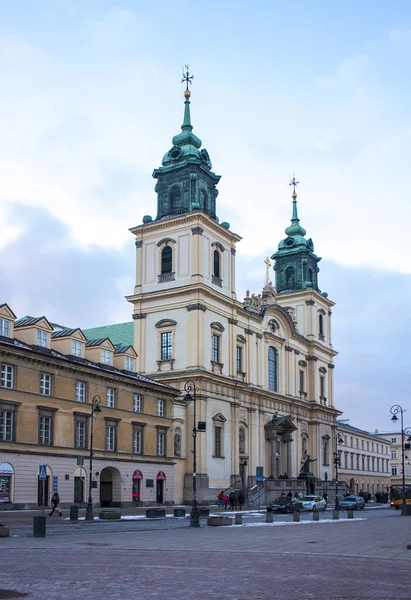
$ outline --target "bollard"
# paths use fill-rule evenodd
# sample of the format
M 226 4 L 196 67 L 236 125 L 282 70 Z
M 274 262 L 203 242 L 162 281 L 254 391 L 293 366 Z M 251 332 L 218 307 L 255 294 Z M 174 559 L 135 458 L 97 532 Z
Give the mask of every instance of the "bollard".
M 33 537 L 39 538 L 42 537 L 46 537 L 46 516 L 42 515 L 38 516 L 34 516 L 33 519 Z
M 319 521 L 320 513 L 317 511 L 313 511 L 312 515 L 313 517 L 313 521 Z
M 293 522 L 300 522 L 300 512 L 298 511 L 293 511 Z
M 243 515 L 241 514 L 235 514 L 235 524 L 238 525 L 242 525 L 243 523 Z
M 78 505 L 71 505 L 70 508 L 70 514 L 69 516 L 70 520 L 78 520 L 79 509 Z
M 353 519 L 354 517 L 354 512 L 353 510 L 349 510 L 348 509 L 347 514 L 348 519 Z
M 273 523 L 273 513 L 266 513 L 266 523 Z
M 333 512 L 333 520 L 338 520 L 339 518 L 339 511 L 334 509 Z

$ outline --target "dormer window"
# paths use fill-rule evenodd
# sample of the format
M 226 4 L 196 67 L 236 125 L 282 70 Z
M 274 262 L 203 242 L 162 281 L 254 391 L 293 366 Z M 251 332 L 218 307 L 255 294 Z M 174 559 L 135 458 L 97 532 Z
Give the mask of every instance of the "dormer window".
M 10 335 L 10 321 L 6 319 L 0 319 L 0 335 L 5 337 L 9 337 Z
M 102 350 L 101 353 L 101 360 L 102 364 L 111 365 L 111 362 L 112 352 L 108 350 Z
M 36 335 L 36 342 L 38 346 L 44 347 L 48 348 L 49 344 L 49 334 L 46 332 L 41 330 L 37 330 Z
M 134 364 L 135 366 L 135 362 L 133 358 L 126 356 L 125 359 L 125 367 L 127 371 L 132 371 L 132 373 L 135 369 Z
M 72 354 L 73 356 L 82 357 L 83 355 L 83 343 L 76 340 L 72 340 Z

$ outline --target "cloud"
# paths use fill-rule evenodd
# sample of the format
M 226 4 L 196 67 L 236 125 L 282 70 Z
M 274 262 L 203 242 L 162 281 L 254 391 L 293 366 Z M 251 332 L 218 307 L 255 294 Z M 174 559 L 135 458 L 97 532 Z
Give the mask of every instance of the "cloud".
M 405 27 L 403 28 L 399 28 L 391 30 L 388 35 L 390 42 L 392 46 L 397 47 L 407 44 L 411 41 L 411 27 Z

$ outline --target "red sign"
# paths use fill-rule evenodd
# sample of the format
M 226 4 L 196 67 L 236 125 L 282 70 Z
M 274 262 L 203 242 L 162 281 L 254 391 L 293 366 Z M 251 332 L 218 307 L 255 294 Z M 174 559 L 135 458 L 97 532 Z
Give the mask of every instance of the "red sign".
M 159 471 L 161 472 L 158 472 L 157 476 L 157 480 L 163 481 L 161 480 L 166 480 L 166 476 L 164 472 L 163 471 Z
M 135 470 L 133 474 L 132 479 L 136 480 L 140 480 L 143 479 L 143 475 L 141 471 L 139 470 Z

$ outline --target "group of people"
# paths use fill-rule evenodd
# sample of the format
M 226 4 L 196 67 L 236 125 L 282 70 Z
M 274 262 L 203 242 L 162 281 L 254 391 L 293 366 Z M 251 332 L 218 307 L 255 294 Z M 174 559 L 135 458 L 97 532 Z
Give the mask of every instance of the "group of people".
M 244 495 L 242 491 L 236 492 L 233 491 L 228 494 L 227 495 L 223 489 L 217 496 L 217 502 L 218 506 L 222 506 L 226 510 L 228 506 L 232 510 L 237 508 L 242 510 L 245 500 Z

